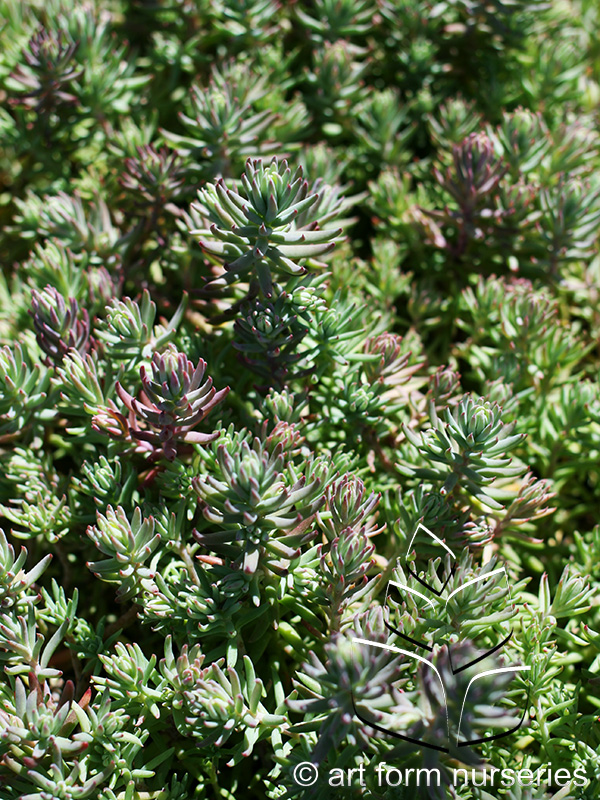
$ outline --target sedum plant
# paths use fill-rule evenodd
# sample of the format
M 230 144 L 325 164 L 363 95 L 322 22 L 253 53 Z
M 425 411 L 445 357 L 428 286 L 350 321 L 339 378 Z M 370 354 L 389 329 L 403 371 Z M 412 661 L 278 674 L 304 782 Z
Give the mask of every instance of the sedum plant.
M 438 800 L 592 800 L 599 793 L 600 545 L 600 357 L 599 139 L 598 128 L 600 15 L 594 2 L 323 0 L 289 3 L 259 0 L 133 3 L 126 0 L 0 0 L 0 243 L 0 764 L 0 800 L 320 800 L 427 798 Z M 503 769 L 544 775 L 535 785 L 500 785 Z M 408 777 L 393 785 L 380 779 L 385 763 Z M 454 780 L 456 769 L 476 772 L 475 781 Z M 494 664 L 519 669 L 489 677 Z M 417 783 L 426 771 L 440 780 Z
M 204 222 L 205 228 L 193 228 L 190 232 L 202 237 L 199 241 L 203 250 L 223 263 L 224 273 L 209 283 L 209 287 L 221 288 L 249 274 L 250 292 L 254 295 L 258 290 L 269 299 L 274 294 L 273 275 L 305 275 L 306 267 L 300 260 L 314 267 L 317 257 L 331 251 L 341 230 L 328 227 L 319 230 L 318 217 L 307 213 L 311 207 L 318 207 L 321 196 L 317 191 L 310 192 L 308 181 L 302 179 L 302 171 L 299 167 L 294 174 L 285 160 L 279 163 L 275 157 L 267 166 L 260 160 L 249 160 L 241 180 L 240 193 L 227 187 L 222 179 L 215 184 L 210 184 L 199 193 L 199 202 L 192 205 L 193 217 Z

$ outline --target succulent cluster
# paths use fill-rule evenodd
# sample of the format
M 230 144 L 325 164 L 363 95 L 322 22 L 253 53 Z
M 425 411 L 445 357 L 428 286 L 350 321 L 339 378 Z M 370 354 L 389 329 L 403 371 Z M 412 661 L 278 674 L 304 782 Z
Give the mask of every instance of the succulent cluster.
M 0 779 L 0 800 L 265 800 L 429 797 L 452 800 L 597 798 L 600 788 L 597 673 L 600 667 L 600 378 L 600 180 L 600 12 L 592 0 L 315 0 L 282 4 L 274 0 L 110 0 L 0 0 L 0 444 Z M 506 788 L 452 782 L 452 768 L 536 770 L 545 765 L 586 776 L 585 782 Z M 455 658 L 471 663 L 498 636 L 504 662 L 527 667 L 528 685 L 485 679 L 468 695 L 469 672 L 455 674 Z M 402 770 L 439 769 L 440 786 L 381 785 L 376 768 L 383 761 Z M 414 536 L 423 526 L 456 557 L 451 563 Z M 469 746 L 437 747 L 444 728 L 465 737 Z M 425 645 L 427 670 L 407 656 L 406 642 Z M 522 729 L 491 741 L 519 710 Z M 429 603 L 423 582 L 453 599 Z M 435 671 L 449 694 L 443 714 Z M 502 562 L 510 589 L 493 578 Z M 299 781 L 308 762 L 314 783 Z M 334 785 L 328 775 L 355 776 Z

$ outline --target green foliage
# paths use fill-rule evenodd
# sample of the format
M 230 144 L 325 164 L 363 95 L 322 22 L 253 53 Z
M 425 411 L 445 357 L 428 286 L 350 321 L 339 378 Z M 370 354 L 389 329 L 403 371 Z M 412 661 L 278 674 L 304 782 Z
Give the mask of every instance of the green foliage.
M 247 162 L 245 172 L 242 176 L 240 193 L 228 188 L 222 179 L 199 192 L 199 202 L 192 206 L 192 213 L 207 226 L 190 232 L 201 236 L 200 243 L 204 250 L 224 263 L 226 272 L 222 277 L 211 282 L 210 286 L 217 288 L 231 283 L 248 272 L 254 273 L 249 290 L 253 294 L 260 290 L 268 299 L 274 294 L 272 273 L 288 275 L 304 274 L 307 267 L 297 262 L 301 259 L 311 266 L 315 266 L 316 257 L 330 252 L 341 229 L 316 230 L 319 218 L 305 213 L 312 207 L 319 209 L 320 194 L 316 192 L 310 193 L 308 182 L 303 179 L 300 167 L 293 175 L 285 160 L 279 164 L 275 158 L 266 168 L 261 159 Z
M 592 0 L 403 0 L 217 1 L 0 0 L 0 244 L 0 523 L 0 780 L 0 800 L 171 800 L 337 798 L 458 800 L 596 798 L 599 790 L 600 548 L 599 168 L 600 14 Z M 546 764 L 586 775 L 585 785 L 548 780 L 535 788 L 453 784 L 453 767 L 537 769 Z M 500 663 L 527 667 L 527 680 L 481 680 L 462 706 L 472 673 L 454 671 L 451 656 L 471 660 L 504 636 Z M 378 785 L 376 767 L 383 761 L 400 769 L 440 769 L 441 786 Z M 483 742 L 442 751 L 417 745 L 439 743 L 443 728 Z M 301 786 L 294 770 L 307 761 L 317 769 L 314 786 Z M 407 640 L 425 645 L 428 671 L 407 656 Z M 492 741 L 518 710 L 525 713 L 521 730 Z M 326 778 L 333 770 L 354 771 L 354 784 L 332 785 Z M 447 716 L 440 705 L 435 669 L 448 692 Z M 421 591 L 424 583 L 439 592 L 430 603 Z M 413 539 L 425 528 L 437 539 Z

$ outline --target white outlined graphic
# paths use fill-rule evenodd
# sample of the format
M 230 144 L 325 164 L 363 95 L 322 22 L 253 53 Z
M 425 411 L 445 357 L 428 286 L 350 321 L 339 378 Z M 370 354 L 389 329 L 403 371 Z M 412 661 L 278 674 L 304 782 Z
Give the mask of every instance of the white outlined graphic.
M 443 629 L 429 631 L 427 641 L 408 634 L 390 621 L 388 613 L 384 621 L 386 628 L 411 646 L 407 649 L 355 637 L 352 646 L 387 650 L 391 657 L 401 656 L 417 663 L 417 669 L 426 680 L 431 695 L 439 704 L 439 721 L 445 719 L 445 730 L 427 731 L 427 739 L 383 727 L 376 713 L 369 719 L 362 706 L 360 713 L 354 705 L 356 716 L 371 727 L 392 736 L 443 752 L 507 736 L 522 726 L 528 702 L 519 719 L 505 713 L 501 731 L 482 736 L 477 735 L 466 720 L 465 709 L 469 699 L 476 704 L 478 695 L 487 690 L 479 684 L 498 679 L 503 686 L 514 675 L 529 671 L 531 666 L 507 665 L 501 659 L 502 651 L 513 635 L 513 628 L 499 632 L 490 627 L 479 643 L 472 630 L 461 631 L 460 622 L 454 624 L 452 634 L 458 634 L 458 641 L 450 639 Z M 428 612 L 447 618 L 453 605 L 460 611 L 461 602 L 468 600 L 470 592 L 479 592 L 483 597 L 489 589 L 502 589 L 511 603 L 511 597 L 507 569 L 503 566 L 492 569 L 482 568 L 481 574 L 468 580 L 447 592 L 449 582 L 455 574 L 458 560 L 454 552 L 424 525 L 419 523 L 409 543 L 405 557 L 404 569 L 421 585 L 418 590 L 395 580 L 390 580 L 386 590 L 385 607 L 388 612 L 394 595 L 419 607 L 427 607 Z M 442 588 L 433 586 L 417 573 L 408 557 L 419 532 L 429 537 L 426 543 L 443 550 L 446 575 L 437 576 Z M 439 644 L 438 655 L 443 649 L 447 662 L 443 675 L 434 662 L 434 650 Z M 452 684 L 454 726 L 449 717 L 449 683 Z M 458 683 L 456 679 L 461 673 L 460 697 L 456 697 Z M 481 661 L 481 671 L 472 671 Z M 453 617 L 460 620 L 460 612 Z

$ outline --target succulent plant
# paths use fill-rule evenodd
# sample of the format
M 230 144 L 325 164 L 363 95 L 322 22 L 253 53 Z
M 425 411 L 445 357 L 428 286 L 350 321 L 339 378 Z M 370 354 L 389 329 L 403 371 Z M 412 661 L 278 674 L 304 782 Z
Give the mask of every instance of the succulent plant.
M 70 298 L 68 308 L 64 299 L 57 290 L 49 286 L 42 292 L 32 291 L 32 304 L 31 313 L 39 347 L 47 354 L 49 363 L 59 363 L 70 349 L 74 348 L 82 354 L 86 353 L 89 347 L 89 338 L 90 326 L 88 312 L 84 309 L 79 320 L 79 310 L 77 302 L 74 298 Z
M 218 437 L 218 432 L 207 434 L 192 430 L 223 400 L 229 391 L 229 387 L 217 391 L 213 388 L 211 377 L 202 383 L 207 365 L 202 358 L 196 366 L 172 346 L 163 354 L 155 353 L 151 362 L 151 376 L 144 365 L 139 369 L 143 388 L 139 401 L 131 395 L 117 381 L 116 392 L 129 411 L 147 425 L 147 429 L 131 431 L 132 436 L 136 439 L 160 446 L 167 460 L 173 460 L 177 454 L 177 441 L 200 444 L 207 444 Z
M 19 105 L 33 110 L 40 116 L 47 115 L 61 106 L 77 104 L 77 97 L 70 91 L 71 83 L 81 76 L 82 70 L 72 59 L 78 45 L 74 42 L 68 42 L 63 35 L 42 29 L 32 37 L 23 53 L 25 64 L 20 65 L 10 77 L 11 84 L 20 89 L 10 99 L 13 105 Z
M 198 221 L 203 223 L 208 227 L 192 228 L 191 232 L 201 237 L 199 241 L 204 250 L 224 263 L 225 273 L 208 283 L 210 288 L 219 288 L 247 276 L 254 291 L 260 290 L 268 299 L 274 294 L 273 275 L 300 275 L 305 273 L 308 266 L 318 266 L 317 257 L 325 254 L 333 248 L 341 230 L 318 229 L 318 219 L 310 215 L 299 228 L 295 221 L 300 214 L 318 203 L 318 192 L 309 193 L 309 183 L 302 178 L 301 168 L 293 174 L 285 159 L 280 164 L 275 158 L 267 166 L 259 159 L 247 162 L 239 189 L 229 188 L 222 179 L 200 191 L 198 203 L 191 205 Z
M 597 673 L 600 662 L 600 526 L 596 525 L 600 482 L 600 329 L 599 184 L 600 14 L 591 0 L 313 0 L 176 0 L 172 2 L 0 0 L 0 245 L 0 675 L 0 800 L 362 800 L 598 797 L 600 785 Z M 501 777 L 514 766 L 537 779 L 506 786 Z
M 260 566 L 279 573 L 286 570 L 287 563 L 298 554 L 298 545 L 307 538 L 306 531 L 312 518 L 322 502 L 320 491 L 322 481 L 315 466 L 309 463 L 301 475 L 286 460 L 284 442 L 278 441 L 274 446 L 255 437 L 251 447 L 247 441 L 242 441 L 239 452 L 230 452 L 225 444 L 218 446 L 216 460 L 219 470 L 219 479 L 210 475 L 197 477 L 193 483 L 194 489 L 204 503 L 203 512 L 206 519 L 224 529 L 221 533 L 196 533 L 197 540 L 220 549 L 235 556 L 239 551 L 240 568 L 251 577 Z M 270 535 L 270 531 L 279 532 L 280 536 Z M 241 546 L 227 543 L 241 542 Z
M 242 65 L 233 62 L 221 70 L 213 68 L 208 88 L 192 87 L 189 101 L 191 109 L 189 114 L 180 113 L 181 122 L 189 134 L 185 136 L 164 131 L 163 135 L 169 144 L 189 158 L 189 169 L 207 178 L 233 178 L 232 171 L 243 167 L 245 161 L 280 151 L 280 145 L 269 138 L 278 116 L 268 109 L 258 110 L 257 106 L 267 93 L 268 89 L 265 78 L 249 75 Z

